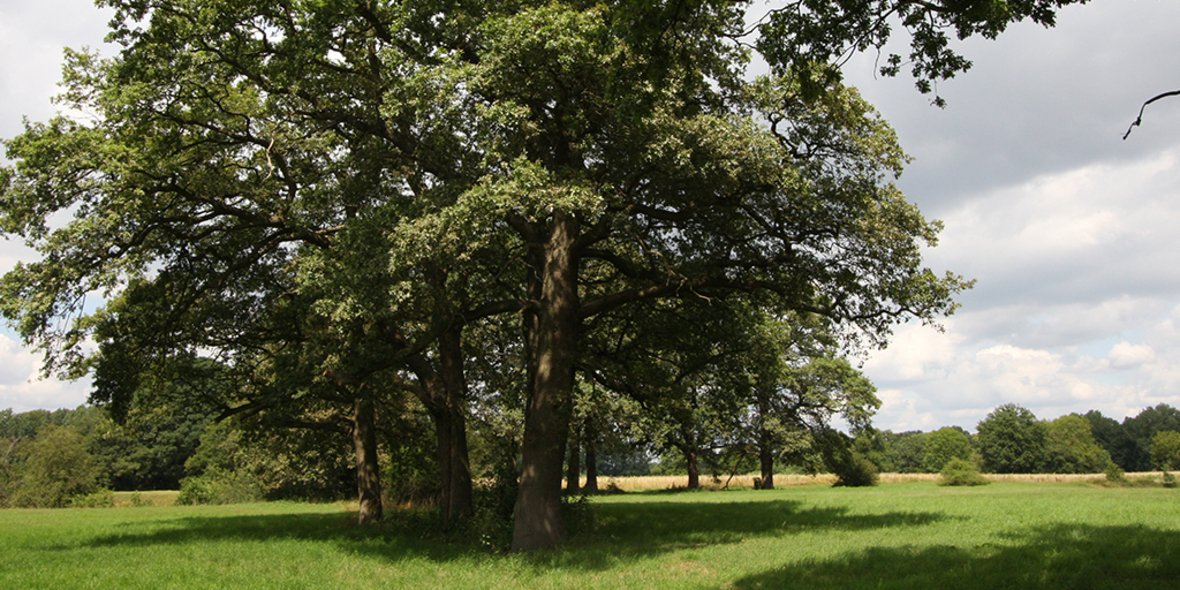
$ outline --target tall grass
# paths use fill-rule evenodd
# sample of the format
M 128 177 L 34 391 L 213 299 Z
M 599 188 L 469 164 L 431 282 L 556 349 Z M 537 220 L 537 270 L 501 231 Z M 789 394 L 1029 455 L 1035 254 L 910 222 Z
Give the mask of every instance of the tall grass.
M 1064 589 L 1177 587 L 1180 574 L 1180 490 L 1161 488 L 1106 488 L 1075 482 L 1047 483 L 1001 481 L 981 488 L 942 488 L 927 480 L 852 489 L 815 485 L 786 486 L 778 490 L 683 493 L 651 492 L 603 496 L 592 501 L 597 527 L 575 537 L 561 550 L 529 555 L 503 555 L 448 541 L 418 525 L 429 521 L 392 513 L 391 524 L 373 529 L 358 529 L 347 506 L 280 503 L 230 506 L 124 509 L 0 510 L 0 588 L 243 588 L 247 589 L 506 588 L 789 588 L 816 589 L 1005 588 Z

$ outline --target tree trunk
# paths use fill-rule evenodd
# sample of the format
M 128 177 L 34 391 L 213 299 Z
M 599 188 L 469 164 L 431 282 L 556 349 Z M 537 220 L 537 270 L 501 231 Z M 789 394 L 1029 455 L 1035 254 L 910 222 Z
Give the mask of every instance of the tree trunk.
M 456 325 L 442 334 L 439 340 L 439 370 L 422 354 L 411 354 L 406 360 L 422 386 L 415 392 L 431 416 L 436 429 L 436 450 L 439 466 L 441 489 L 440 505 L 444 520 L 448 522 L 472 514 L 472 481 L 466 432 L 466 385 L 461 344 L 461 325 Z
M 437 425 L 440 430 L 445 426 L 449 431 L 446 437 L 447 446 L 439 448 L 440 460 L 445 454 L 447 467 L 444 474 L 443 503 L 444 518 L 447 522 L 468 517 L 473 511 L 473 488 L 466 432 L 466 414 L 467 392 L 463 354 L 461 346 L 461 326 L 456 325 L 442 335 L 439 342 L 441 373 L 441 378 L 444 388 L 442 406 L 446 415 L 445 424 Z
M 587 481 L 583 491 L 588 494 L 594 494 L 598 492 L 598 478 L 596 462 L 595 439 L 596 433 L 592 421 L 588 420 L 583 433 L 583 443 L 585 448 L 586 460 L 586 477 Z
M 377 449 L 376 428 L 376 412 L 374 400 L 366 398 L 357 398 L 354 403 L 353 435 L 356 457 L 359 506 L 358 522 L 363 526 L 381 521 L 383 514 Z
M 578 324 L 577 263 L 573 245 L 577 232 L 577 219 L 559 211 L 554 217 L 552 230 L 544 246 L 543 266 L 538 274 L 540 281 L 540 295 L 533 318 L 526 318 L 526 330 L 533 330 L 525 336 L 529 346 L 531 382 L 523 436 L 521 462 L 522 469 L 514 513 L 513 551 L 528 551 L 555 547 L 564 540 L 565 533 L 561 517 L 561 485 L 574 382 Z
M 765 433 L 762 437 L 762 444 L 760 445 L 759 452 L 761 468 L 761 484 L 760 489 L 767 490 L 774 489 L 774 455 L 773 450 L 767 440 L 768 436 Z
M 567 495 L 578 495 L 581 493 L 580 484 L 580 459 L 581 449 L 577 437 L 571 433 L 567 443 L 568 449 L 567 469 L 566 476 L 567 484 L 566 491 Z
M 687 462 L 688 480 L 688 489 L 699 489 L 700 485 L 699 476 L 699 469 L 698 454 L 695 449 L 685 449 L 684 454 Z

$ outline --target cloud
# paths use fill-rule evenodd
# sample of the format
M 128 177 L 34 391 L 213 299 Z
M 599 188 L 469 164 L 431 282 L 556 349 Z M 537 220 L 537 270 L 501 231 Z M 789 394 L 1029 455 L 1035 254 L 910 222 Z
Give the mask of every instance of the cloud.
M 1116 344 L 1112 349 L 1109 356 L 1110 362 L 1112 367 L 1120 369 L 1133 368 L 1154 360 L 1155 356 L 1154 349 L 1148 345 L 1134 345 L 1126 341 Z
M 17 413 L 38 409 L 74 408 L 86 402 L 90 391 L 90 380 L 86 379 L 73 382 L 66 382 L 51 378 L 41 379 L 40 374 L 42 365 L 39 357 L 29 351 L 23 349 L 15 342 L 0 334 L 0 409 L 12 408 Z
M 87 46 L 97 48 L 103 45 L 107 23 L 114 13 L 110 8 L 99 9 L 87 0 L 5 0 L 0 6 L 0 99 L 2 117 L 0 121 L 0 137 L 9 138 L 21 131 L 21 116 L 27 116 L 32 120 L 44 120 L 55 112 L 49 98 L 57 94 L 56 84 L 60 81 L 63 48 L 67 46 L 77 49 Z
M 1180 52 L 1175 51 L 1175 23 L 1180 21 L 1180 3 L 1113 0 L 1062 9 L 1055 28 L 1047 30 L 1031 22 L 1015 24 L 993 41 L 976 38 L 955 45 L 975 66 L 967 73 L 938 85 L 937 92 L 950 102 L 946 109 L 931 108 L 908 79 L 874 79 L 876 55 L 861 55 L 846 67 L 847 76 L 897 129 L 903 145 L 917 159 L 902 178 L 901 187 L 927 211 L 937 216 L 987 190 L 1019 184 L 1041 175 L 1076 169 L 1090 164 L 1132 161 L 1176 144 L 1175 129 L 1180 128 L 1180 110 L 1161 103 L 1151 106 L 1144 125 L 1125 143 L 1120 139 L 1145 100 L 1175 85 L 1174 72 L 1180 71 Z

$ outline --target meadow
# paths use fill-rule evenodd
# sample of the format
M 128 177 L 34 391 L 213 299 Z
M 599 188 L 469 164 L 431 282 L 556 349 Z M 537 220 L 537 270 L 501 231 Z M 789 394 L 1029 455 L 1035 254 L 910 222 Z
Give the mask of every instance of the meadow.
M 1003 481 L 977 488 L 946 488 L 929 481 L 888 482 L 874 488 L 833 488 L 820 482 L 768 491 L 673 492 L 647 491 L 596 497 L 590 502 L 595 526 L 574 536 L 561 550 L 527 555 L 503 555 L 471 544 L 449 542 L 411 525 L 423 521 L 393 513 L 389 524 L 371 530 L 355 527 L 349 506 L 338 504 L 265 503 L 227 506 L 33 510 L 0 510 L 0 589 L 143 588 L 325 589 L 416 588 L 707 588 L 896 589 L 929 588 L 991 589 L 1002 588 L 1162 588 L 1180 585 L 1180 490 L 1157 487 L 1110 488 L 1079 481 L 1053 482 Z

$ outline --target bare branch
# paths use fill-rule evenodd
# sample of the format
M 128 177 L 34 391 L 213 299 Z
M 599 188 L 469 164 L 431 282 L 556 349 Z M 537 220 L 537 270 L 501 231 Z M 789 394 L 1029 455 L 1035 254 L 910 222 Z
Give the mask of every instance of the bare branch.
M 1123 137 L 1124 142 L 1132 131 L 1134 127 L 1140 126 L 1145 107 L 1156 101 L 1163 98 L 1173 96 L 1180 96 L 1180 90 L 1176 90 L 1174 91 L 1166 92 L 1158 95 L 1148 100 L 1143 104 L 1136 120 L 1132 123 Z

